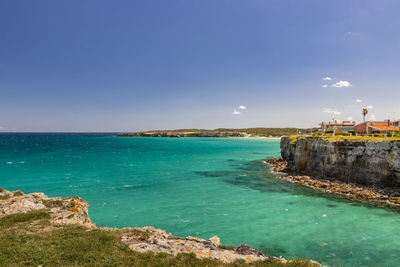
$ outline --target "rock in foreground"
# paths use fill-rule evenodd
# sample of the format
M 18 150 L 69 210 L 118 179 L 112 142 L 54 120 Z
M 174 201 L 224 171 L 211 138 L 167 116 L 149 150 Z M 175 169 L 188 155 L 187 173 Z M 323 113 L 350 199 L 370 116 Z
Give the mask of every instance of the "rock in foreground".
M 88 203 L 77 197 L 70 197 L 63 199 L 59 197 L 55 198 L 50 198 L 42 193 L 37 193 L 25 194 L 20 191 L 15 191 L 11 192 L 4 189 L 0 188 L 0 218 L 9 215 L 19 213 L 24 213 L 36 210 L 49 210 L 51 215 L 51 222 L 57 224 L 76 224 L 92 228 L 96 226 L 90 221 L 88 214 Z

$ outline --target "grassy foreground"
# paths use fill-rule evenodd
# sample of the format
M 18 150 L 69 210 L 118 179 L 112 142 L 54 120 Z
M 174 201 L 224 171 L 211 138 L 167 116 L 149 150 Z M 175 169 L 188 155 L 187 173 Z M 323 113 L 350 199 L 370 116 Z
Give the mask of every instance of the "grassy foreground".
M 7 216 L 0 219 L 0 266 L 116 266 L 230 266 L 316 266 L 308 261 L 302 260 L 290 261 L 287 265 L 275 260 L 270 260 L 255 262 L 251 264 L 247 264 L 243 261 L 226 264 L 210 259 L 197 259 L 194 254 L 180 254 L 176 257 L 163 253 L 140 253 L 130 250 L 127 245 L 120 242 L 117 233 L 99 229 L 91 229 L 74 225 L 54 225 L 49 223 L 50 214 L 46 211 L 40 210 L 27 213 L 21 213 Z

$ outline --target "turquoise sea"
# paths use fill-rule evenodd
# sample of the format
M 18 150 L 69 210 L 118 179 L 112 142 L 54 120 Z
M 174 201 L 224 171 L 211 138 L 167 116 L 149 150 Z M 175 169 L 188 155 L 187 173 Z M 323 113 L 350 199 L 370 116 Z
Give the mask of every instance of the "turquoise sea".
M 198 236 L 206 239 L 217 234 L 225 245 L 248 244 L 271 255 L 289 258 L 311 258 L 323 263 L 336 266 L 398 266 L 400 262 L 400 214 L 398 210 L 372 207 L 364 203 L 321 194 L 299 186 L 275 179 L 261 159 L 279 156 L 279 140 L 192 138 L 162 138 L 118 137 L 107 134 L 0 134 L 0 186 L 9 190 L 21 190 L 25 192 L 43 192 L 49 196 L 80 196 L 90 203 L 90 217 L 97 225 L 116 227 L 153 225 L 179 236 Z

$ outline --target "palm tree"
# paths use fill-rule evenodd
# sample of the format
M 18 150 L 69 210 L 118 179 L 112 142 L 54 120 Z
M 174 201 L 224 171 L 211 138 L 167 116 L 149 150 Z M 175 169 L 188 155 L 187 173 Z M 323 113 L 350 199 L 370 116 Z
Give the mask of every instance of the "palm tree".
M 362 111 L 363 118 L 363 122 L 365 122 L 365 118 L 368 113 L 368 109 L 364 108 Z

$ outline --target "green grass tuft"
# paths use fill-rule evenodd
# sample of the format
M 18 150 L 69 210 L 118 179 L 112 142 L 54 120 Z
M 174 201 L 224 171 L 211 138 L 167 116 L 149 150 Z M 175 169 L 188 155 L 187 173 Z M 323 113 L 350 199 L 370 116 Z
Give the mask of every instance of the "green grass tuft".
M 36 220 L 45 219 L 50 219 L 50 215 L 47 211 L 43 210 L 36 210 L 26 213 L 18 213 L 6 216 L 0 219 L 0 228 L 7 228 L 12 226 L 17 223 L 28 223 Z
M 10 196 L 8 195 L 2 195 L 4 196 L 0 196 L 0 200 L 6 200 L 10 198 Z

